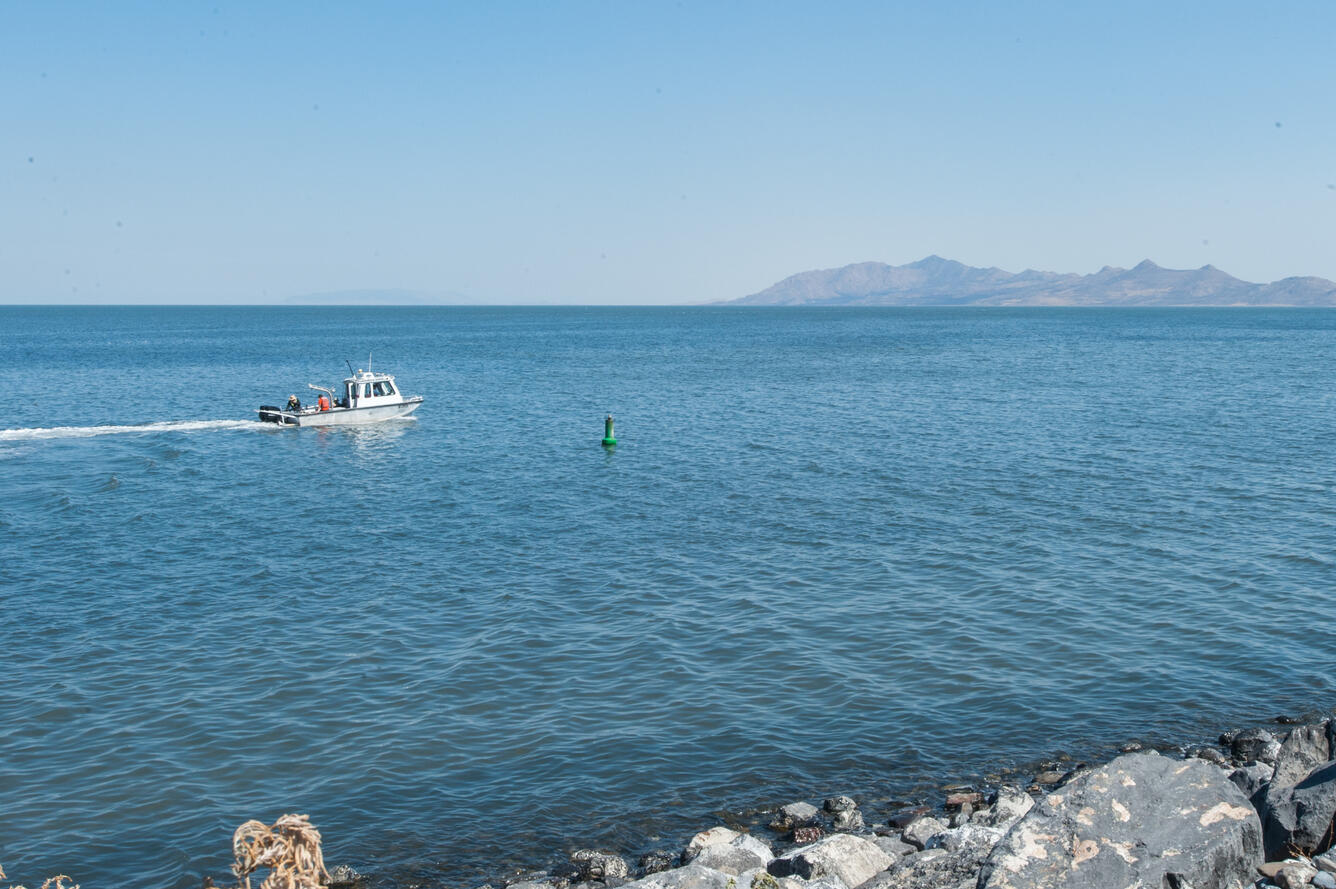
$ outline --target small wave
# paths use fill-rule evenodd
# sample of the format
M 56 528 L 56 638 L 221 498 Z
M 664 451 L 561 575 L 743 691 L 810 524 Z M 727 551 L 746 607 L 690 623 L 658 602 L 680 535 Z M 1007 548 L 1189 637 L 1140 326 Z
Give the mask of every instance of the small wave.
M 26 441 L 52 439 L 83 438 L 105 435 L 133 433 L 144 434 L 263 429 L 267 425 L 257 420 L 186 420 L 160 422 L 132 425 L 71 426 L 10 429 L 0 429 L 0 441 Z

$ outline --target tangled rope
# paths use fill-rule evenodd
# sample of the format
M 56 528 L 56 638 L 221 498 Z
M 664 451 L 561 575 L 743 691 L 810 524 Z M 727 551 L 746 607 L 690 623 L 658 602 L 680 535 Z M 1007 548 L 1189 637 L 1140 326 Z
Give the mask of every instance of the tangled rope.
M 62 874 L 49 878 L 43 882 L 41 889 L 80 889 L 79 884 L 69 885 L 64 882 L 72 878 Z M 0 879 L 7 879 L 2 867 L 0 867 Z M 26 889 L 22 886 L 12 886 L 11 889 Z
M 321 850 L 321 835 L 306 815 L 288 814 L 280 817 L 270 827 L 257 820 L 247 821 L 237 828 L 233 838 L 234 865 L 232 873 L 250 889 L 250 874 L 260 867 L 271 868 L 260 889 L 319 889 L 329 881 L 329 875 L 325 868 Z

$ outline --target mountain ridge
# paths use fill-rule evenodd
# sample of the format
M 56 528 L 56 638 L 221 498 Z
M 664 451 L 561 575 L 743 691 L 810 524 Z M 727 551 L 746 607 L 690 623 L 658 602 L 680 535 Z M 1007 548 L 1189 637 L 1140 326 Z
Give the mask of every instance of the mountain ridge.
M 1146 259 L 1129 269 L 1106 265 L 1097 272 L 1085 275 L 1027 269 L 1016 274 L 994 267 L 981 269 L 935 255 L 899 267 L 873 261 L 794 274 L 759 292 L 721 303 L 725 305 L 760 306 L 808 305 L 851 306 L 1227 306 L 1336 306 L 1336 282 L 1312 276 L 1293 276 L 1263 285 L 1238 279 L 1209 264 L 1196 269 L 1168 269 Z
M 468 304 L 468 297 L 456 292 L 434 292 L 388 288 L 364 288 L 344 290 L 307 293 L 291 296 L 283 300 L 282 304 L 296 306 L 408 306 L 463 305 Z

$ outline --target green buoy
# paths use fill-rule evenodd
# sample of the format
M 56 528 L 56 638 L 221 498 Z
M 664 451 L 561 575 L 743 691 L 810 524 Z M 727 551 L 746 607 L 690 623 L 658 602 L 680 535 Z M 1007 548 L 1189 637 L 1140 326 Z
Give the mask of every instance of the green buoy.
M 614 421 L 612 415 L 608 414 L 605 420 L 605 434 L 601 443 L 605 447 L 611 447 L 617 444 L 614 431 Z

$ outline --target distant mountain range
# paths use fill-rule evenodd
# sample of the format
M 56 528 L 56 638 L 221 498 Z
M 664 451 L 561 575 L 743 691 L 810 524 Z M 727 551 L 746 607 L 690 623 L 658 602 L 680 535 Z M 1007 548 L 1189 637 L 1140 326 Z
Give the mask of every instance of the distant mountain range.
M 468 298 L 462 294 L 454 292 L 429 292 L 399 289 L 360 289 L 311 293 L 290 297 L 283 301 L 286 305 L 358 306 L 403 306 L 426 305 L 455 305 L 468 304 Z
M 1030 270 L 1014 274 L 997 268 L 979 268 L 934 256 L 902 266 L 868 262 L 795 274 L 760 292 L 724 303 L 730 305 L 769 306 L 939 306 L 962 305 L 995 306 L 1336 306 L 1336 282 L 1316 277 L 1290 277 L 1268 284 L 1251 283 L 1233 277 L 1209 264 L 1194 270 L 1167 270 L 1146 259 L 1132 269 L 1107 267 L 1089 276 Z

